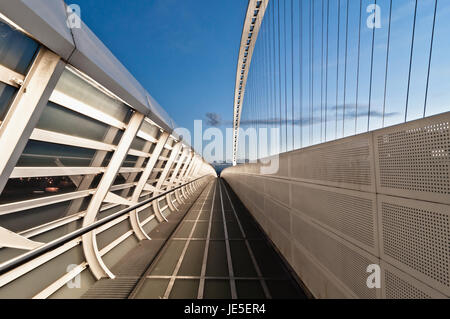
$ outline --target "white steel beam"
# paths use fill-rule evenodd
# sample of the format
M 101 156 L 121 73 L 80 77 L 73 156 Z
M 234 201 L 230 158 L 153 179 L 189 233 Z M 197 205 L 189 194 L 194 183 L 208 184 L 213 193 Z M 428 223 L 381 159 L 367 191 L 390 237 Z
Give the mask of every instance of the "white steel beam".
M 173 147 L 168 161 L 166 161 L 164 168 L 161 174 L 155 187 L 158 189 L 158 193 L 162 192 L 162 188 L 163 184 L 166 180 L 166 178 L 169 172 L 176 157 L 179 153 L 180 149 L 182 145 L 181 141 L 174 146 Z M 159 206 L 159 202 L 154 200 L 153 204 L 153 208 L 156 215 L 158 218 L 158 215 L 163 218 L 163 220 L 167 221 L 165 217 L 161 213 Z
M 160 136 L 158 141 L 148 162 L 143 172 L 133 193 L 131 200 L 137 202 L 143 190 L 148 190 L 154 192 L 153 186 L 146 183 L 148 180 L 168 139 L 170 134 L 163 132 Z M 150 239 L 143 229 L 139 221 L 138 211 L 132 211 L 130 214 L 130 222 L 133 230 L 135 234 L 139 240 Z
M 0 64 L 0 81 L 4 83 L 15 87 L 18 88 L 23 84 L 25 77 L 25 76 L 14 71 Z
M 97 150 L 90 163 L 90 167 L 100 167 L 108 153 L 109 152 Z M 71 215 L 80 211 L 83 202 L 83 199 L 72 201 L 70 205 L 65 214 L 67 216 Z M 91 184 L 95 177 L 95 175 L 84 175 L 81 182 L 77 189 L 78 191 L 87 189 L 91 188 Z M 114 127 L 110 127 L 104 137 L 103 142 L 107 144 L 112 144 L 119 130 L 118 128 Z
M 109 151 L 115 150 L 115 146 L 113 145 L 88 139 L 82 138 L 75 136 L 60 133 L 39 129 L 34 129 L 33 133 L 31 134 L 30 139 L 34 140 L 41 141 L 58 144 L 73 146 L 84 148 L 100 150 Z
M 176 165 L 172 175 L 169 181 L 170 185 L 174 186 L 177 185 L 181 176 L 179 173 L 185 161 L 188 156 L 188 151 L 184 150 L 186 151 L 183 151 Z
M 149 153 L 151 148 L 154 143 L 147 141 L 146 141 L 143 147 L 142 152 L 146 153 L 148 155 L 145 157 L 139 157 L 136 162 L 134 167 L 144 169 L 143 165 L 146 159 L 152 155 Z M 133 182 L 138 174 L 138 173 L 129 173 L 126 179 L 126 183 Z M 128 190 L 124 190 L 121 195 L 122 197 L 126 197 L 128 194 Z
M 86 104 L 57 90 L 55 90 L 50 97 L 50 101 L 73 111 L 92 118 L 99 121 L 122 130 L 126 128 L 126 124 L 107 114 L 103 112 L 98 110 L 94 107 Z
M 200 171 L 204 164 L 204 162 L 202 158 L 199 158 L 199 162 L 197 166 L 193 172 L 192 174 L 192 178 L 194 178 L 198 177 Z
M 79 244 L 82 238 L 77 238 L 63 245 L 40 256 L 0 276 L 0 288 L 4 286 L 14 280 L 51 260 L 60 255 L 68 251 Z
M 67 201 L 70 201 L 78 199 L 82 199 L 90 195 L 95 193 L 95 189 L 86 189 L 88 190 L 83 190 L 67 193 L 42 197 L 21 201 L 3 204 L 0 205 L 0 216 L 34 208 L 46 206 Z M 134 183 L 125 184 L 115 185 L 111 187 L 110 191 L 134 187 Z
M 106 170 L 102 167 L 65 167 L 58 166 L 54 167 L 15 167 L 9 178 L 41 177 L 56 176 L 82 175 L 95 175 L 100 173 Z
M 171 168 L 169 168 L 168 173 L 163 184 L 164 185 L 166 186 L 165 190 L 170 190 L 168 189 L 172 188 L 172 184 L 171 180 L 176 176 L 175 171 L 176 171 L 176 167 L 178 167 L 178 162 L 181 162 L 181 157 L 183 153 L 182 146 L 182 144 L 178 149 L 178 151 L 174 158 Z M 169 207 L 172 212 L 177 210 L 176 206 L 173 203 L 171 198 L 172 194 L 170 194 L 170 193 L 166 195 L 166 200 Z M 168 175 L 171 173 L 172 171 L 172 175 Z M 175 165 L 174 169 L 172 167 Z
M 158 140 L 152 136 L 146 133 L 141 130 L 142 131 L 139 131 L 137 135 L 138 137 L 155 144 Z
M 190 178 L 193 169 L 197 164 L 198 158 L 196 154 L 194 154 L 190 164 L 188 168 L 184 177 L 183 183 L 184 182 L 186 182 L 191 179 Z
M 3 122 L 0 126 L 0 193 L 1 193 L 21 154 L 34 128 L 37 123 L 50 95 L 54 88 L 64 69 L 64 62 L 54 53 L 44 48 L 41 48 L 26 77 L 23 84 L 17 93 Z
M 69 193 L 61 194 L 50 196 L 36 198 L 22 201 L 9 203 L 0 205 L 0 216 L 8 214 L 17 212 L 18 211 L 27 210 L 38 207 L 45 206 L 53 204 L 71 200 L 79 198 L 83 198 L 89 196 L 94 190 L 85 190 L 83 191 L 78 191 Z
M 35 177 L 58 176 L 83 175 L 93 175 L 101 173 L 106 171 L 106 167 L 57 167 L 15 167 L 9 178 Z M 119 173 L 134 173 L 143 171 L 143 168 L 129 167 L 123 167 L 119 169 Z
M 6 229 L 2 227 L 0 227 L 0 248 L 5 247 L 20 249 L 27 250 L 32 250 L 44 244 L 42 243 L 33 241 L 26 238 L 18 234 Z
M 190 163 L 192 158 L 192 152 L 188 150 L 187 152 L 187 156 L 180 173 L 177 181 L 176 182 L 177 185 L 182 184 L 184 179 L 185 174 Z M 184 203 L 185 195 L 184 197 L 183 189 L 177 189 L 175 192 L 177 197 L 180 199 L 180 203 Z
M 126 199 L 112 192 L 108 192 L 103 202 L 116 204 L 123 205 L 132 206 L 137 204 L 137 202 L 133 202 Z
M 189 177 L 189 181 L 193 180 L 196 176 L 196 174 L 198 170 L 202 163 L 202 158 L 199 156 L 197 156 L 195 165 L 194 165 L 192 169 Z M 194 183 L 190 183 L 188 186 L 189 191 L 190 189 L 190 191 L 192 195 L 195 191 Z
M 185 175 L 187 172 L 188 166 L 189 168 L 191 164 L 194 156 L 194 153 L 191 151 L 190 151 L 184 164 L 183 168 L 182 168 L 180 173 L 180 177 L 178 181 L 179 184 L 182 184 L 184 180 L 185 176 Z
M 184 177 L 183 182 L 185 183 L 189 181 L 190 179 L 193 168 L 197 165 L 198 160 L 198 156 L 195 154 L 193 154 L 193 157 L 189 167 L 188 168 Z M 185 198 L 189 197 L 191 194 L 190 190 L 189 185 L 187 186 L 182 188 L 182 192 Z
M 145 184 L 144 188 L 143 189 L 143 190 L 148 191 L 154 193 L 158 191 L 158 189 L 152 185 L 150 184 Z
M 167 160 L 156 185 L 156 188 L 161 192 L 169 172 L 176 158 L 179 154 L 180 149 L 182 145 L 180 142 L 173 147 L 168 160 Z
M 188 172 L 188 170 L 192 164 L 193 163 L 195 154 L 191 151 L 187 160 L 180 174 L 179 183 L 181 184 L 183 183 Z M 181 192 L 182 195 L 184 199 L 187 199 L 187 195 L 183 186 L 181 189 L 177 190 L 177 191 Z
M 176 165 L 172 175 L 169 181 L 169 187 L 172 187 L 177 185 L 177 180 L 178 174 L 183 163 L 188 154 L 188 150 L 183 150 L 179 159 Z M 179 204 L 183 203 L 182 202 L 178 192 L 176 190 L 174 193 L 175 197 Z M 168 202 L 171 201 L 170 194 L 168 194 L 166 198 Z M 177 209 L 176 206 L 175 209 Z
M 90 225 L 94 222 L 105 198 L 110 190 L 123 162 L 129 151 L 131 144 L 135 137 L 144 119 L 144 115 L 137 112 L 133 114 L 117 148 L 113 155 L 111 160 L 89 204 L 86 214 L 83 219 L 83 227 Z M 96 239 L 95 232 L 91 232 L 82 236 L 82 240 L 83 250 L 90 269 L 97 280 L 106 276 L 110 278 L 115 278 L 115 277 L 104 263 L 98 250 Z

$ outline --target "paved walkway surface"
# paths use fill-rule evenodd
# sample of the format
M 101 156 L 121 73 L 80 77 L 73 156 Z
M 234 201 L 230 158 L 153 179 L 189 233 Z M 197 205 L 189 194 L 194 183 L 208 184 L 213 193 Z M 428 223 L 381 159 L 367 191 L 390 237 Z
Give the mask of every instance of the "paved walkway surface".
M 128 298 L 157 298 L 218 299 L 227 298 L 248 299 L 285 298 L 304 299 L 306 296 L 291 273 L 255 221 L 228 185 L 220 178 L 208 184 L 172 233 L 130 294 Z

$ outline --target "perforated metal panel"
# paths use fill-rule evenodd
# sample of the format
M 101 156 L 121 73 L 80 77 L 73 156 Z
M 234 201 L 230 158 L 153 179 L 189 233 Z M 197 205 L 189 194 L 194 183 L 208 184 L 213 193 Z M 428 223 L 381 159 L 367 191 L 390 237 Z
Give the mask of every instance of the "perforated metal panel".
M 356 137 L 348 138 L 315 146 L 310 147 L 289 153 L 290 157 L 290 178 L 325 185 L 342 187 L 352 189 L 368 191 L 375 191 L 375 185 L 373 171 L 373 160 L 370 134 L 364 134 Z
M 380 195 L 378 202 L 381 231 L 381 258 L 408 272 L 413 274 L 429 285 L 450 296 L 450 206 L 388 196 Z
M 264 190 L 265 194 L 276 200 L 284 205 L 289 205 L 290 183 L 284 179 L 274 178 L 264 178 L 263 180 L 264 186 Z
M 448 113 L 438 116 L 413 122 L 374 132 L 374 138 L 376 150 L 376 159 L 378 167 L 377 174 L 377 186 L 380 193 L 427 200 L 450 204 L 450 115 Z
M 296 242 L 293 242 L 293 267 L 304 283 L 317 299 L 330 298 L 341 299 L 352 298 L 356 298 L 353 292 L 352 292 L 344 286 L 340 284 L 334 279 L 334 275 L 330 273 L 316 261 L 314 257 L 309 253 L 300 245 Z
M 382 263 L 382 284 L 383 298 L 392 299 L 421 299 L 442 298 L 446 296 L 442 294 L 392 266 L 386 263 Z
M 347 190 L 315 185 L 304 183 L 297 183 L 293 182 L 291 186 L 291 207 L 295 210 L 300 211 L 306 215 L 321 223 L 326 227 L 375 255 L 378 255 L 377 219 L 376 212 L 376 198 L 375 194 Z
M 368 275 L 366 271 L 368 265 L 373 264 L 378 264 L 379 260 L 375 257 L 365 252 L 361 249 L 341 239 L 333 234 L 318 226 L 301 215 L 293 216 L 293 224 L 292 226 L 294 239 L 319 261 L 322 266 L 335 276 L 337 281 L 343 284 L 357 296 L 361 298 L 378 298 L 377 294 L 382 295 L 377 289 L 369 289 L 366 284 L 367 277 Z
M 317 278 L 319 272 L 332 274 L 316 285 L 317 296 L 329 297 L 326 291 L 331 285 L 342 291 L 348 290 L 360 297 L 382 297 L 380 292 L 367 291 L 365 282 L 367 278 L 366 267 L 371 263 L 390 265 L 383 272 L 383 296 L 389 298 L 438 298 L 450 295 L 450 112 L 439 115 L 363 134 L 286 153 L 280 155 L 284 163 L 289 163 L 289 175 L 261 176 L 266 184 L 264 197 L 268 197 L 291 209 L 291 233 L 289 239 L 305 248 L 302 258 L 293 253 L 294 270 L 302 270 L 305 278 Z M 254 178 L 249 179 L 244 165 L 225 170 L 240 188 L 238 192 L 243 201 L 249 203 L 249 210 L 253 213 L 258 205 L 260 186 Z M 276 237 L 277 233 L 270 234 L 283 220 L 278 208 L 273 205 L 258 212 L 258 220 L 271 237 Z M 308 255 L 316 261 L 305 265 L 295 265 Z M 279 187 L 290 183 L 290 195 L 285 197 L 286 187 Z M 249 170 L 253 174 L 259 173 Z

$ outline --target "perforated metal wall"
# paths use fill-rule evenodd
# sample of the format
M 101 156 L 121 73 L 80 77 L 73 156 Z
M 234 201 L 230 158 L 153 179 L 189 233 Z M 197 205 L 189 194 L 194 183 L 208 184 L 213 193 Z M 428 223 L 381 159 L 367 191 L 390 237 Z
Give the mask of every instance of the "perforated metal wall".
M 450 294 L 450 211 L 449 206 L 389 196 L 379 196 L 378 202 L 381 228 L 382 258 L 411 273 L 427 282 L 431 282 Z
M 267 176 L 260 172 L 261 163 L 237 166 L 225 170 L 222 174 L 285 256 L 316 297 L 339 298 L 343 296 L 353 298 L 449 298 L 450 291 L 450 112 L 439 115 L 287 153 L 280 154 L 280 171 Z M 366 283 L 369 273 L 365 271 L 370 264 L 381 265 L 381 289 L 368 289 Z
M 288 153 L 290 158 L 290 178 L 308 182 L 359 190 L 374 191 L 375 187 L 373 171 L 373 156 L 371 150 L 371 142 L 369 134 L 364 134 L 353 138 L 348 138 L 302 149 Z
M 388 264 L 383 263 L 383 275 L 382 277 L 383 281 L 382 288 L 383 298 L 394 299 L 422 299 L 445 298 L 445 296 L 421 282 L 403 272 Z
M 374 136 L 377 165 L 377 184 L 379 193 L 426 200 L 450 204 L 450 201 L 450 116 L 450 112 L 442 115 L 397 126 L 374 132 Z
M 310 221 L 298 215 L 293 218 L 293 223 L 292 227 L 293 233 L 293 237 L 298 243 L 304 247 L 327 269 L 334 274 L 336 280 L 347 286 L 357 296 L 361 298 L 376 298 L 377 294 L 377 290 L 367 288 L 366 281 L 367 276 L 366 269 L 368 265 L 378 263 L 377 258 L 366 253 L 354 246 L 341 240 L 329 232 L 320 228 Z
M 377 225 L 376 214 L 376 199 L 375 194 L 327 187 L 304 183 L 293 183 L 291 193 L 292 202 L 291 207 L 322 223 L 331 230 L 336 232 L 350 241 L 355 244 L 363 247 L 375 255 L 378 251 Z

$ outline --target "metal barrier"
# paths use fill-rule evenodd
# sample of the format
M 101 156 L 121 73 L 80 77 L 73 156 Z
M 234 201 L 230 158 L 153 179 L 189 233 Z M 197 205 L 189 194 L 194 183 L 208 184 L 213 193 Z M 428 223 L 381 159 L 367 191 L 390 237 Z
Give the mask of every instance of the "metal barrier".
M 139 203 L 137 205 L 131 206 L 95 222 L 89 226 L 83 227 L 64 236 L 41 246 L 41 247 L 35 249 L 17 257 L 0 265 L 0 275 L 2 275 L 13 269 L 26 263 L 33 259 L 38 257 L 80 236 L 88 233 L 128 213 L 154 201 L 195 182 L 208 176 L 203 176 L 182 185 L 178 186 Z
M 273 159 L 273 163 L 279 160 L 279 170 L 271 174 L 264 174 L 262 162 L 240 165 L 225 169 L 221 175 L 227 181 L 314 295 L 319 298 L 445 298 L 450 296 L 450 152 L 450 112 L 366 133 L 281 154 Z M 367 282 L 371 274 L 379 275 L 380 289 L 368 287 Z M 379 265 L 379 271 L 373 271 Z

